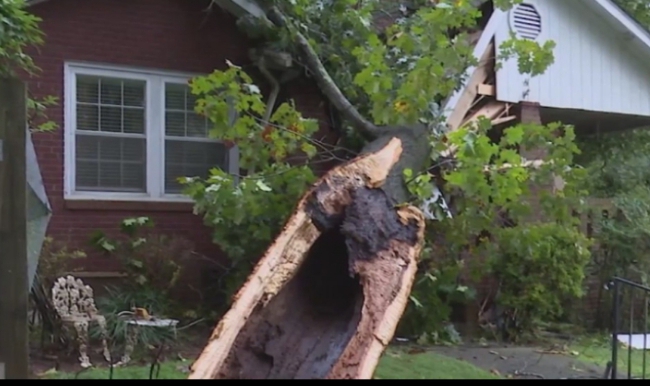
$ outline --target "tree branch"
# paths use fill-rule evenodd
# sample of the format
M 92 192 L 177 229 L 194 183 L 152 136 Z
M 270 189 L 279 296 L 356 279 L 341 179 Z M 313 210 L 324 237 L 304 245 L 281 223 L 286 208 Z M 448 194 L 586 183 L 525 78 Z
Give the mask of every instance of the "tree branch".
M 376 139 L 381 133 L 381 129 L 361 115 L 340 90 L 323 65 L 318 56 L 305 36 L 298 31 L 292 28 L 296 45 L 304 57 L 308 68 L 313 73 L 314 77 L 323 93 L 336 109 L 347 119 L 352 122 L 353 126 L 363 135 L 369 139 Z M 270 8 L 267 13 L 267 17 L 276 27 L 291 28 L 286 18 L 276 6 Z

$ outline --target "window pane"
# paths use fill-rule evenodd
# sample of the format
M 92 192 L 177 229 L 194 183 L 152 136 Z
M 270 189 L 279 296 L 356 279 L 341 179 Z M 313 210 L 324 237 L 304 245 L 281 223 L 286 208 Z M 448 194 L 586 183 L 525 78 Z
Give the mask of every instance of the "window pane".
M 92 103 L 99 104 L 99 78 L 95 77 L 87 76 L 80 76 L 82 75 L 76 77 L 77 89 L 76 94 L 78 102 Z
M 181 193 L 182 189 L 182 185 L 177 182 L 178 177 L 198 177 L 205 178 L 209 175 L 209 170 L 215 167 L 219 167 L 223 169 L 227 169 L 227 154 L 228 150 L 222 144 L 211 142 L 196 142 L 173 140 L 165 140 L 165 193 Z
M 122 107 L 114 107 L 100 106 L 100 130 L 106 132 L 122 132 Z
M 165 108 L 173 110 L 186 110 L 186 93 L 188 90 L 188 86 L 179 84 L 165 83 Z
M 77 115 L 77 130 L 95 131 L 99 131 L 99 118 L 98 107 L 93 105 L 77 105 L 76 111 Z
M 99 162 L 95 161 L 83 161 L 77 160 L 76 165 L 76 190 L 98 190 L 91 188 L 99 186 L 99 178 L 98 180 L 99 172 Z
M 146 151 L 144 138 L 122 138 L 80 135 L 76 135 L 76 190 L 85 191 L 146 192 Z
M 188 112 L 187 117 L 187 136 L 190 137 L 207 138 L 208 135 L 207 130 L 207 123 L 206 118 L 192 112 Z
M 92 141 L 93 137 L 89 136 L 78 135 L 76 141 L 76 156 L 77 160 L 90 161 L 99 161 L 99 141 Z
M 140 81 L 133 81 L 129 80 L 123 82 L 123 102 L 124 106 L 139 107 L 145 107 L 145 83 Z
M 122 101 L 122 81 L 118 79 L 108 78 L 101 78 L 100 81 L 101 104 L 115 105 L 119 106 L 123 104 Z
M 208 138 L 208 120 L 194 112 L 194 106 L 198 97 L 191 94 L 189 86 L 176 84 L 166 83 L 165 88 L 166 123 L 165 126 L 167 136 L 201 138 Z
M 186 106 L 187 111 L 189 111 L 193 112 L 195 106 L 198 99 L 198 96 L 192 94 L 190 89 L 188 85 L 187 89 Z
M 165 117 L 165 134 L 168 136 L 174 136 L 185 137 L 185 112 L 166 112 Z
M 145 113 L 144 109 L 134 108 L 124 108 L 122 112 L 123 116 L 123 133 L 141 134 L 145 134 Z
M 77 75 L 77 130 L 101 131 L 119 133 L 145 134 L 145 94 L 146 82 L 105 77 L 97 77 Z
M 121 180 L 121 165 L 119 161 L 117 162 L 99 162 L 99 186 L 103 187 L 118 188 L 122 187 Z

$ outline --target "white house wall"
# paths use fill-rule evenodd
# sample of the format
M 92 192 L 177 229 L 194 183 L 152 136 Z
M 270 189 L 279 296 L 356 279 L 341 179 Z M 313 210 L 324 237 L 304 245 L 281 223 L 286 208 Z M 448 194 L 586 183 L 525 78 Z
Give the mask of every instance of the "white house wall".
M 618 31 L 590 9 L 581 0 L 525 0 L 526 3 L 534 5 L 541 17 L 542 32 L 537 41 L 553 40 L 556 44 L 554 64 L 542 75 L 529 80 L 528 86 L 524 85 L 526 80 L 518 71 L 516 60 L 509 60 L 497 71 L 497 100 L 515 103 L 521 101 L 539 102 L 543 106 L 548 107 L 585 110 L 650 116 L 650 60 L 645 61 L 624 42 L 623 33 Z M 496 47 L 509 38 L 511 31 L 509 14 L 495 33 Z

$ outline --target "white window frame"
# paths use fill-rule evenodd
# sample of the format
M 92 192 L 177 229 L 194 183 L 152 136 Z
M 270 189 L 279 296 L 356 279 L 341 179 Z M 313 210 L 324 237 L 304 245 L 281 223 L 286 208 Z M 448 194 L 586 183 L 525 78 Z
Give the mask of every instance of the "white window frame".
M 191 202 L 190 198 L 182 194 L 165 194 L 165 128 L 165 96 L 164 83 L 180 83 L 185 84 L 193 77 L 202 75 L 107 65 L 73 62 L 66 62 L 64 66 L 64 199 L 69 200 L 149 201 L 170 202 Z M 146 81 L 145 118 L 146 150 L 146 192 L 140 193 L 125 192 L 77 191 L 75 184 L 76 162 L 76 75 L 100 76 L 143 81 Z M 239 151 L 236 145 L 228 150 L 228 165 L 230 174 L 238 175 L 239 170 Z

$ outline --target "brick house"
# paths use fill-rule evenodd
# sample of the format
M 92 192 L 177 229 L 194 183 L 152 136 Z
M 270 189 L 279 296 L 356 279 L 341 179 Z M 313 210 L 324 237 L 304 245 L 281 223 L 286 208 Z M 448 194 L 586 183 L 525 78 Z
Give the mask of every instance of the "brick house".
M 153 219 L 161 232 L 184 236 L 195 243 L 197 251 L 211 258 L 219 258 L 220 250 L 211 242 L 210 229 L 202 225 L 202 219 L 192 214 L 192 202 L 182 195 L 176 177 L 184 175 L 203 175 L 216 164 L 237 172 L 237 152 L 206 138 L 207 122 L 192 112 L 193 102 L 186 83 L 192 76 L 211 73 L 215 69 L 225 67 L 226 60 L 246 67 L 249 63 L 248 50 L 253 44 L 236 28 L 236 18 L 219 7 L 210 7 L 210 0 L 92 0 L 38 0 L 28 2 L 30 12 L 42 18 L 41 28 L 46 35 L 44 46 L 32 52 L 35 62 L 43 70 L 38 78 L 27 79 L 30 92 L 36 96 L 54 95 L 59 98 L 59 105 L 48 110 L 48 116 L 61 126 L 54 133 L 36 134 L 33 138 L 45 186 L 53 210 L 48 235 L 70 246 L 87 249 L 89 237 L 94 230 L 100 229 L 110 234 L 116 232 L 120 221 L 127 217 L 147 216 Z M 281 96 L 293 98 L 305 116 L 319 118 L 323 130 L 328 130 L 328 110 L 316 86 L 306 79 L 297 79 L 284 86 Z M 99 257 L 92 257 L 83 261 L 85 271 L 116 271 L 115 261 Z
M 92 0 L 32 0 L 30 11 L 43 18 L 42 28 L 46 34 L 46 45 L 33 55 L 43 74 L 29 82 L 30 90 L 37 95 L 57 95 L 62 103 L 48 113 L 63 128 L 51 134 L 37 134 L 34 140 L 49 199 L 55 212 L 48 233 L 56 239 L 82 248 L 93 229 L 114 230 L 119 221 L 128 216 L 151 216 L 162 230 L 190 237 L 199 250 L 210 256 L 219 256 L 218 248 L 210 242 L 209 229 L 202 226 L 201 219 L 191 214 L 191 204 L 178 194 L 178 187 L 173 180 L 174 173 L 197 173 L 216 163 L 236 170 L 236 153 L 224 151 L 197 133 L 205 133 L 205 125 L 192 116 L 185 83 L 193 74 L 204 74 L 224 66 L 226 58 L 237 64 L 250 63 L 246 52 L 251 44 L 235 27 L 236 16 L 263 14 L 253 0 L 214 0 L 220 7 L 209 8 L 210 0 Z M 650 58 L 650 34 L 610 0 L 527 0 L 507 12 L 493 8 L 490 1 L 480 1 L 484 16 L 480 31 L 475 32 L 475 55 L 481 65 L 467 70 L 467 82 L 445 104 L 450 131 L 484 115 L 498 128 L 521 122 L 562 122 L 575 125 L 579 133 L 587 134 L 602 130 L 622 130 L 650 124 L 650 75 L 645 64 Z M 512 33 L 536 41 L 555 40 L 555 62 L 543 75 L 530 79 L 519 73 L 516 60 L 507 61 L 497 69 L 494 65 L 500 46 Z M 285 89 L 305 115 L 318 118 L 327 131 L 327 107 L 314 84 L 298 79 Z M 96 271 L 115 270 L 105 259 L 88 259 L 86 269 Z M 532 152 L 526 156 L 533 159 L 539 156 Z

